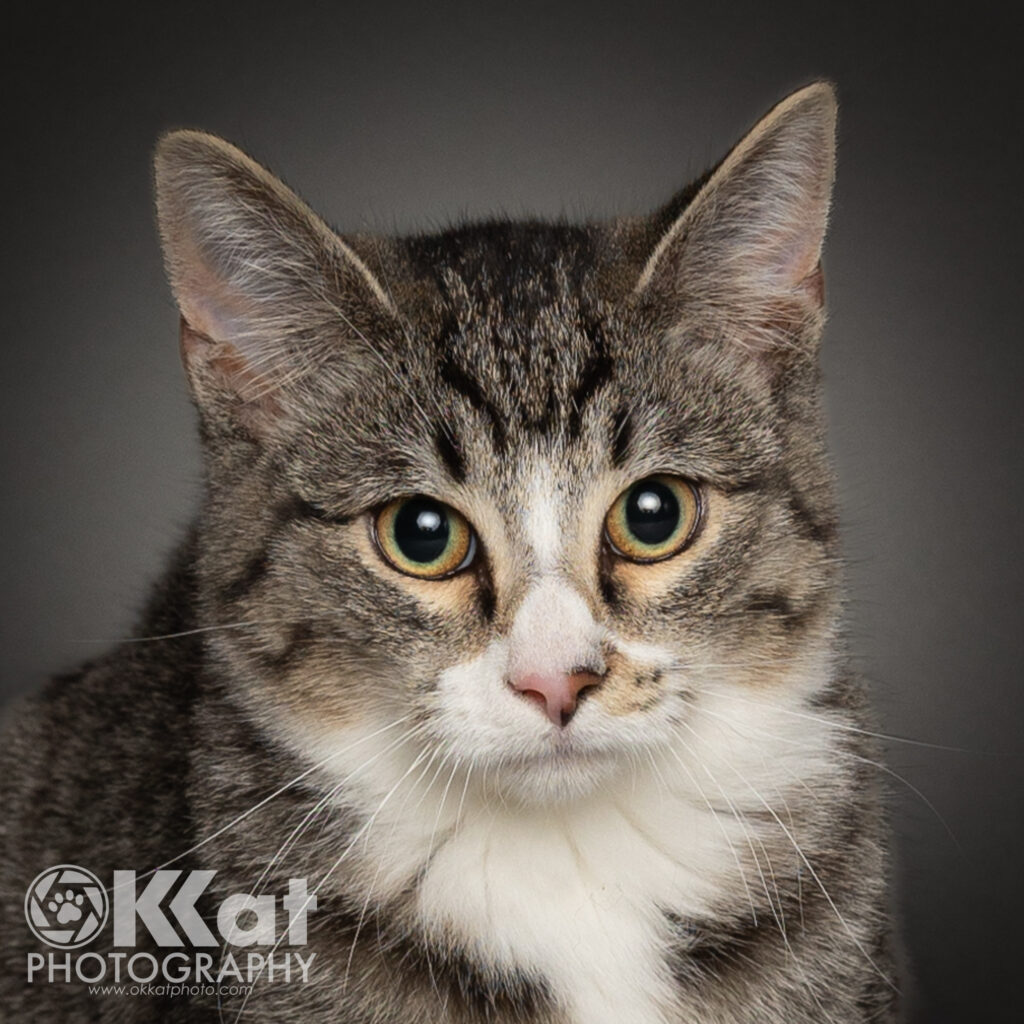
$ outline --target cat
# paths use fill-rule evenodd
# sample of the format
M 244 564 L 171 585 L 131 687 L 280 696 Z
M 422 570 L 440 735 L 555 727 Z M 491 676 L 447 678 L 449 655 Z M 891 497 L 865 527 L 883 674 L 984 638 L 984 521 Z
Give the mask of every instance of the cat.
M 192 130 L 161 138 L 154 163 L 158 220 L 169 278 L 181 315 L 181 350 L 203 440 L 205 491 L 201 511 L 151 598 L 133 639 L 47 688 L 10 715 L 3 737 L 3 1016 L 10 1021 L 262 1021 L 586 1024 L 758 1024 L 897 1020 L 899 1002 L 887 892 L 887 832 L 865 691 L 844 657 L 838 522 L 825 446 L 818 349 L 825 319 L 821 256 L 834 172 L 836 100 L 831 85 L 817 82 L 782 100 L 719 163 L 652 216 L 578 225 L 497 219 L 403 239 L 335 233 L 279 180 L 225 141 Z M 238 972 L 211 977 L 230 954 Z M 176 989 L 168 970 L 192 971 Z

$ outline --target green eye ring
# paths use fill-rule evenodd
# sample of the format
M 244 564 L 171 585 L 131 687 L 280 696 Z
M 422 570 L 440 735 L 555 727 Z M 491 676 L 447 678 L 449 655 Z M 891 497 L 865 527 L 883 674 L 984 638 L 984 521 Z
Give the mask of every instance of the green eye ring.
M 452 576 L 468 567 L 475 557 L 477 544 L 474 531 L 463 515 L 450 506 L 427 496 L 415 495 L 394 500 L 379 510 L 373 517 L 373 539 L 383 559 L 399 572 L 419 579 L 440 580 Z
M 703 504 L 700 490 L 696 485 L 683 478 L 666 474 L 657 474 L 639 480 L 621 493 L 608 511 L 605 521 L 605 538 L 613 552 L 621 558 L 638 563 L 650 563 L 664 560 L 682 551 L 695 538 L 703 516 Z

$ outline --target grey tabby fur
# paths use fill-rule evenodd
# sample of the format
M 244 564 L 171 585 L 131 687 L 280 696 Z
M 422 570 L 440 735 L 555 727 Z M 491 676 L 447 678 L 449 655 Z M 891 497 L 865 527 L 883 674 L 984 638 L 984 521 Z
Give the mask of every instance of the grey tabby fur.
M 862 685 L 843 661 L 837 518 L 824 446 L 817 348 L 824 322 L 820 254 L 833 172 L 835 98 L 819 83 L 780 103 L 720 165 L 650 218 L 580 225 L 497 221 L 401 239 L 336 235 L 270 174 L 219 139 L 186 131 L 164 137 L 157 153 L 157 198 L 168 271 L 182 314 L 182 352 L 200 419 L 207 483 L 201 512 L 139 622 L 138 638 L 51 684 L 11 715 L 3 735 L 1 1016 L 8 1021 L 245 1021 L 709 1024 L 894 1021 L 897 1003 L 886 896 L 886 834 Z M 169 866 L 217 870 L 204 913 L 230 892 L 284 892 L 294 876 L 322 883 L 306 949 L 318 955 L 310 983 L 258 983 L 249 997 L 94 996 L 83 983 L 25 983 L 26 954 L 45 950 L 24 925 L 25 887 L 50 864 L 144 871 Z M 396 497 L 426 493 L 458 508 L 476 528 L 481 548 L 469 571 L 430 582 L 399 574 L 376 553 L 367 514 Z M 625 564 L 601 540 L 601 521 L 616 495 L 650 473 L 678 474 L 703 488 L 706 519 L 692 547 L 661 563 Z M 602 677 L 563 731 L 500 682 L 522 650 Z M 576 629 L 594 634 L 587 661 L 575 661 Z M 109 951 L 110 926 L 87 949 Z M 365 743 L 355 762 L 341 748 Z

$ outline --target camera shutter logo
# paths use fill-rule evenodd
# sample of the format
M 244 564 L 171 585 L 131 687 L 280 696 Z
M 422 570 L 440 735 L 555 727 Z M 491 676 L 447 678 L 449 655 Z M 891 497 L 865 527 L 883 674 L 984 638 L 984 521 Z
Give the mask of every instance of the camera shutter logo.
M 33 881 L 26 892 L 25 913 L 27 922 L 34 935 L 48 945 L 62 949 L 73 949 L 90 942 L 102 929 L 108 916 L 109 904 L 106 889 L 94 874 L 76 865 L 64 864 L 45 869 Z

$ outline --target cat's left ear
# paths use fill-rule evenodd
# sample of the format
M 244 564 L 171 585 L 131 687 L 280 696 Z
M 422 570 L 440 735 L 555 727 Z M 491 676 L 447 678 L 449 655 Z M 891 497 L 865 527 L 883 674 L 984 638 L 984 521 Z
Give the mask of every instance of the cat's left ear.
M 794 93 L 766 115 L 729 154 L 662 235 L 646 263 L 635 288 L 637 295 L 678 313 L 698 329 L 729 338 L 747 350 L 765 357 L 809 338 L 816 340 L 823 322 L 824 289 L 820 261 L 834 176 L 836 103 L 833 87 L 819 82 Z
M 359 255 L 283 183 L 235 147 L 214 136 L 194 131 L 175 131 L 160 139 L 155 160 L 157 211 L 167 271 L 182 317 L 182 354 L 194 397 L 208 423 L 240 426 L 251 435 L 267 434 L 287 411 L 289 386 L 328 359 L 340 360 L 355 379 L 369 359 L 371 339 L 385 335 L 397 315 L 393 303 Z

